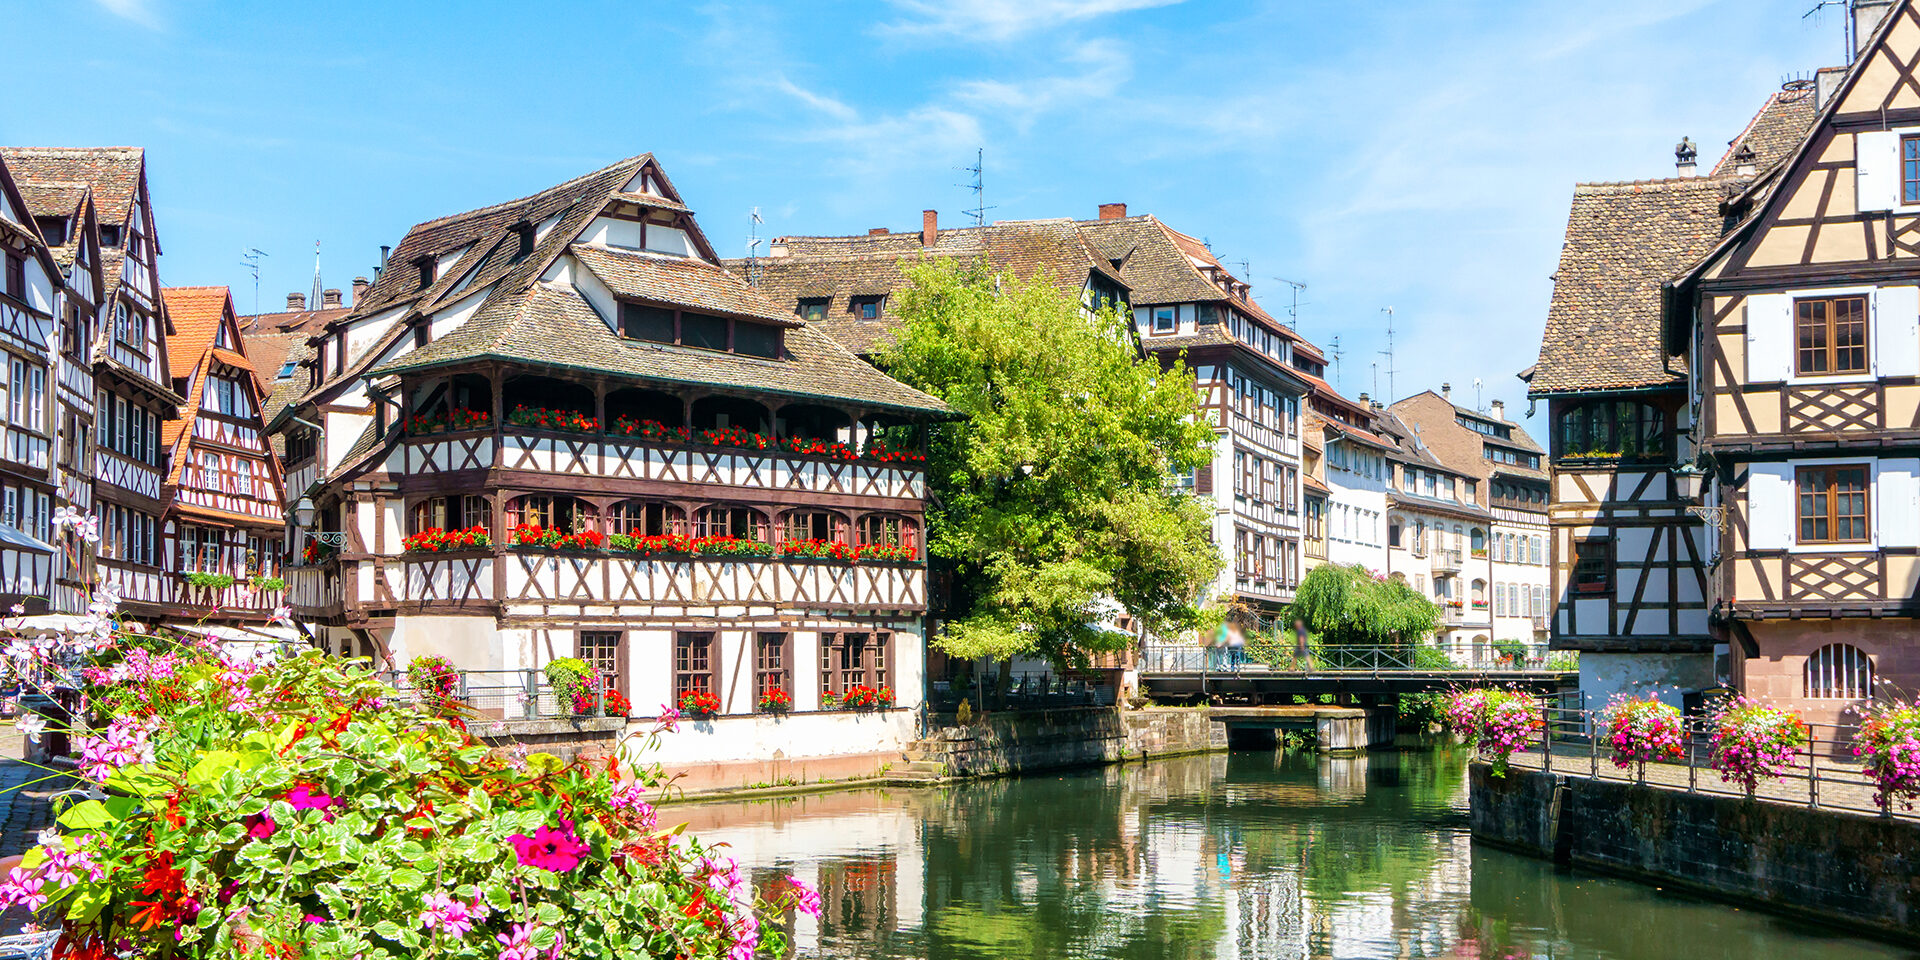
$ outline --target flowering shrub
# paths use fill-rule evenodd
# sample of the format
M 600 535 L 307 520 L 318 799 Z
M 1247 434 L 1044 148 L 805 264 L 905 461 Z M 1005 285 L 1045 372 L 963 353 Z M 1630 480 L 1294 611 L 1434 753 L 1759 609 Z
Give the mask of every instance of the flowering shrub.
M 1644 763 L 1678 758 L 1682 754 L 1684 733 L 1681 714 L 1677 708 L 1652 696 L 1641 698 L 1616 695 L 1601 715 L 1613 763 L 1620 768 L 1634 766 L 1644 772 Z
M 907 463 L 922 464 L 926 462 L 926 456 L 914 452 L 889 448 L 883 440 L 876 439 L 868 445 L 862 456 L 868 459 L 883 463 Z
M 786 539 L 779 544 L 779 554 L 788 557 L 806 557 L 841 560 L 851 562 L 857 558 L 859 551 L 853 545 L 840 541 L 816 539 Z
M 829 457 L 833 459 L 850 460 L 858 459 L 859 454 L 842 442 L 807 438 L 787 437 L 781 441 L 782 445 L 791 452 L 804 455 Z
M 1479 755 L 1489 759 L 1494 776 L 1504 776 L 1508 769 L 1511 755 L 1525 749 L 1535 734 L 1545 727 L 1544 709 L 1537 700 L 1521 692 L 1499 688 L 1486 687 L 1456 690 L 1447 696 L 1443 709 L 1446 724 L 1452 733 L 1463 742 L 1475 747 Z
M 485 526 L 477 525 L 471 528 L 446 530 L 436 527 L 403 538 L 403 550 L 407 552 L 439 552 L 464 549 L 486 548 L 491 545 L 490 534 Z
M 412 658 L 407 669 L 408 684 L 415 690 L 419 691 L 429 706 L 443 710 L 453 702 L 459 679 L 458 671 L 447 659 L 437 656 L 428 655 Z
M 585 433 L 597 432 L 599 428 L 598 420 L 589 415 L 569 410 L 531 407 L 518 405 L 505 416 L 508 422 L 517 426 Z
M 605 686 L 594 667 L 580 658 L 567 657 L 553 660 L 546 665 L 544 672 L 558 702 L 571 710 L 576 715 L 591 715 L 597 712 L 599 705 L 599 693 Z
M 894 694 L 890 687 L 883 686 L 876 688 L 862 683 L 847 688 L 834 698 L 830 693 L 827 697 L 830 704 L 835 704 L 846 709 L 890 708 L 894 702 Z
M 1794 765 L 1794 760 L 1807 741 L 1806 729 L 1798 714 L 1741 695 L 1723 702 L 1711 715 L 1711 766 L 1720 771 L 1724 782 L 1739 783 L 1750 796 L 1762 779 L 1776 779 Z
M 689 690 L 681 695 L 677 705 L 679 710 L 686 715 L 698 718 L 709 717 L 719 712 L 721 705 L 719 699 L 712 693 L 702 690 Z
M 1920 798 L 1920 706 L 1911 701 L 1874 705 L 1867 708 L 1858 732 L 1854 754 L 1862 759 L 1866 772 L 1876 785 L 1875 802 L 1888 810 L 1896 800 L 1907 809 L 1912 809 L 1916 798 Z
M 657 421 L 649 420 L 637 420 L 623 415 L 615 417 L 609 427 L 609 433 L 614 435 L 636 437 L 652 441 L 686 443 L 691 440 L 691 430 L 686 427 L 669 427 Z
M 792 707 L 792 698 L 784 689 L 777 687 L 771 687 L 762 691 L 758 701 L 758 708 L 764 713 L 788 713 Z
M 339 553 L 339 548 L 310 537 L 307 541 L 302 552 L 302 563 L 309 565 L 317 564 Z
M 76 958 L 294 957 L 476 960 L 634 956 L 740 960 L 786 954 L 782 936 L 760 925 L 770 909 L 817 910 L 817 894 L 788 878 L 765 898 L 735 862 L 675 830 L 662 830 L 648 797 L 666 782 L 660 767 L 564 760 L 543 753 L 508 760 L 427 709 L 395 700 L 362 666 L 315 651 L 269 664 L 229 661 L 216 645 L 171 644 L 163 651 L 120 646 L 133 637 L 109 628 L 108 654 L 88 673 L 89 697 L 105 718 L 103 729 L 75 737 L 81 773 L 110 794 L 72 806 L 0 886 L 0 907 L 24 907 L 62 924 L 57 956 Z M 187 696 L 162 698 L 130 691 L 157 681 L 182 687 Z
M 603 700 L 606 714 L 610 716 L 625 717 L 631 714 L 632 710 L 630 701 L 619 691 L 610 686 L 604 691 Z
M 754 450 L 782 449 L 795 454 L 845 460 L 865 459 L 883 463 L 924 463 L 926 459 L 922 454 L 890 448 L 882 440 L 875 440 L 861 453 L 843 442 L 810 438 L 790 437 L 780 438 L 739 427 L 694 430 L 687 427 L 670 427 L 658 421 L 637 419 L 621 415 L 613 418 L 607 429 L 609 435 L 639 438 L 650 441 L 740 448 Z M 509 416 L 510 422 L 521 422 Z

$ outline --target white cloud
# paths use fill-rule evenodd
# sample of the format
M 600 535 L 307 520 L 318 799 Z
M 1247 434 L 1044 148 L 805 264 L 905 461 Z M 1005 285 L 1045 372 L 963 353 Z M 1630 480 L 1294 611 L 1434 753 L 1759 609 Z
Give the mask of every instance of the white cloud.
M 1080 110 L 1113 96 L 1132 76 L 1131 61 L 1122 45 L 1112 40 L 1098 39 L 1083 43 L 1061 56 L 1062 62 L 1086 67 L 1082 73 L 1015 80 L 985 79 L 963 81 L 953 91 L 956 100 L 987 113 L 1006 117 L 1023 131 L 1042 114 L 1061 108 Z
M 857 119 L 857 111 L 840 100 L 802 88 L 783 75 L 775 75 L 771 82 L 774 88 L 780 92 L 792 97 L 808 107 L 841 121 L 851 122 Z
M 880 32 L 906 36 L 927 36 L 953 40 L 1003 41 L 1034 31 L 1112 14 L 1177 4 L 1184 0 L 892 0 L 893 4 L 914 18 L 881 25 Z
M 95 0 L 103 9 L 114 15 L 151 29 L 160 29 L 160 22 L 151 0 Z

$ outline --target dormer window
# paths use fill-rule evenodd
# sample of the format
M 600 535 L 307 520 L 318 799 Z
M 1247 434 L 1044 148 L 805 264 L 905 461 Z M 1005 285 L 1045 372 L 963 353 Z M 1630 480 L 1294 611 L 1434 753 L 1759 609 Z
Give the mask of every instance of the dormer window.
M 1176 309 L 1170 306 L 1165 307 L 1155 307 L 1152 311 L 1152 332 L 1158 334 L 1166 334 L 1176 332 Z
M 117 247 L 121 245 L 122 239 L 122 227 L 117 225 L 101 225 L 100 230 L 102 244 L 111 247 Z
M 533 252 L 536 235 L 534 226 L 530 223 L 524 221 L 513 226 L 512 231 L 517 240 L 517 248 L 511 262 L 518 262 L 524 259 Z
M 829 298 L 803 298 L 798 301 L 796 312 L 804 319 L 810 321 L 825 320 L 829 304 Z
M 777 326 L 665 307 L 623 302 L 620 306 L 621 335 L 628 339 L 739 354 L 766 359 L 777 359 L 782 355 L 783 329 Z
M 849 308 L 857 319 L 866 320 L 874 320 L 878 318 L 884 298 L 883 296 L 863 296 L 851 298 Z
M 68 218 L 61 216 L 42 216 L 33 218 L 45 241 L 49 246 L 63 246 L 67 241 L 67 230 Z
M 429 255 L 424 255 L 415 259 L 414 263 L 418 273 L 418 285 L 420 289 L 424 289 L 432 285 L 435 279 L 437 266 L 435 258 Z

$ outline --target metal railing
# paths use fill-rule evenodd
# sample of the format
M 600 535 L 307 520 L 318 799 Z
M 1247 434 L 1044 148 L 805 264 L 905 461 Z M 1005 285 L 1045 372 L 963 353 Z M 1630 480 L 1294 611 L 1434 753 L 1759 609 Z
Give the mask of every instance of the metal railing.
M 463 670 L 458 672 L 452 698 L 477 713 L 500 720 L 531 720 L 607 716 L 603 697 L 598 699 L 584 712 L 575 712 L 572 704 L 563 702 L 548 680 L 542 668 L 513 670 Z M 405 670 L 380 671 L 376 677 L 400 695 L 410 697 L 429 695 L 411 686 Z M 613 689 L 618 689 L 617 677 L 608 681 Z
M 1851 758 L 1859 727 L 1851 724 L 1802 723 L 1808 741 L 1781 777 L 1761 780 L 1751 794 L 1739 783 L 1728 780 L 1713 766 L 1712 729 L 1708 717 L 1691 715 L 1684 717 L 1681 755 L 1671 760 L 1621 767 L 1614 763 L 1599 711 L 1552 706 L 1545 708 L 1546 723 L 1524 750 L 1510 755 L 1510 766 L 1601 781 L 1633 783 L 1691 793 L 1743 797 L 1769 802 L 1880 815 L 1920 821 L 1920 814 L 1895 804 L 1889 809 L 1874 801 L 1877 787 L 1861 763 Z
M 1365 646 L 1331 645 L 1313 648 L 1301 657 L 1288 652 L 1272 657 L 1270 663 L 1254 659 L 1245 648 L 1209 648 L 1190 645 L 1150 644 L 1144 648 L 1140 671 L 1150 673 L 1309 673 L 1422 674 L 1510 672 L 1557 672 L 1547 661 L 1544 651 L 1515 658 L 1500 657 L 1497 650 L 1489 650 L 1489 657 L 1471 657 L 1467 664 L 1449 655 L 1444 664 L 1434 662 L 1432 654 L 1445 652 L 1426 646 L 1426 663 L 1421 663 L 1420 649 L 1412 646 Z
M 1089 705 L 1112 705 L 1118 691 L 1111 685 L 1077 677 L 1063 676 L 1049 672 L 1023 672 L 1011 675 L 1007 688 L 1006 705 L 1014 709 L 1033 709 Z M 999 676 L 989 672 L 978 685 L 957 686 L 950 681 L 935 681 L 930 684 L 928 706 L 932 711 L 945 712 L 956 709 L 961 700 L 968 700 L 975 711 L 999 704 Z

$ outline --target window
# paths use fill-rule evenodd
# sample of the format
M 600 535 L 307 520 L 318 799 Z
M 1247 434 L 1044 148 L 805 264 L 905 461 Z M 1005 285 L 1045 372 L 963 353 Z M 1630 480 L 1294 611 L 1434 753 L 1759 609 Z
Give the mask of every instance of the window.
M 751 323 L 742 321 L 734 321 L 734 352 L 745 355 L 771 359 L 779 358 L 781 344 L 781 333 L 779 329 L 768 325 Z
M 536 235 L 533 225 L 525 222 L 515 224 L 511 229 L 517 241 L 516 251 L 509 262 L 518 262 L 524 259 L 533 252 Z
M 1906 135 L 1901 137 L 1902 204 L 1920 204 L 1920 135 Z
M 720 507 L 704 507 L 695 514 L 693 536 L 698 537 L 722 536 L 764 542 L 769 540 L 767 521 L 763 515 L 751 509 Z
M 1824 299 L 1795 300 L 1796 332 L 1796 375 L 1852 374 L 1868 372 L 1866 301 L 1864 295 Z
M 434 497 L 416 503 L 410 515 L 409 534 L 417 534 L 436 527 L 443 530 L 462 529 L 488 525 L 489 512 L 485 498 L 477 495 Z
M 685 512 L 679 507 L 668 503 L 638 500 L 629 500 L 614 504 L 608 511 L 608 533 L 641 536 L 685 535 L 686 531 Z
M 674 700 L 675 706 L 686 694 L 697 691 L 717 695 L 713 667 L 713 633 L 680 633 L 676 635 L 674 653 Z
M 796 312 L 805 320 L 812 321 L 825 320 L 830 300 L 826 298 L 803 298 L 798 301 Z
M 418 287 L 424 289 L 432 285 L 435 279 L 436 267 L 436 259 L 429 255 L 424 255 L 413 261 L 416 267 Z
M 844 520 L 834 514 L 823 511 L 792 511 L 785 516 L 782 527 L 783 538 L 787 540 L 844 540 L 846 535 L 846 525 Z
M 859 525 L 859 542 L 861 546 L 882 545 L 916 547 L 915 528 L 911 520 L 902 517 L 882 515 L 869 515 L 862 518 Z
M 24 301 L 26 293 L 25 266 L 24 256 L 9 250 L 5 255 L 5 293 L 14 299 Z
M 1177 326 L 1176 313 L 1176 307 L 1152 307 L 1152 332 L 1156 334 L 1167 334 L 1175 332 Z
M 725 318 L 682 311 L 680 329 L 680 341 L 683 346 L 722 351 L 728 349 L 728 331 L 729 321 Z
M 1864 542 L 1868 541 L 1867 467 L 1863 465 L 1804 467 L 1797 471 L 1799 538 L 1800 543 L 1827 543 Z
M 1804 667 L 1805 696 L 1809 698 L 1828 699 L 1863 699 L 1871 696 L 1873 669 L 1871 658 L 1858 648 L 1846 643 L 1836 643 L 1823 646 L 1810 655 Z
M 1611 541 L 1598 539 L 1575 541 L 1574 546 L 1573 592 L 1577 594 L 1605 594 L 1611 592 L 1613 568 Z
M 623 689 L 621 684 L 622 666 L 621 634 L 617 632 L 601 631 L 586 631 L 579 634 L 577 656 L 591 666 L 603 679 L 606 689 L 618 691 Z
M 592 507 L 584 501 L 569 497 L 557 497 L 542 495 L 527 495 L 510 500 L 506 509 L 506 525 L 509 529 L 519 526 L 528 525 L 571 532 L 591 528 L 594 520 Z
M 1558 456 L 1648 458 L 1664 457 L 1667 452 L 1666 413 L 1659 408 L 1643 402 L 1623 400 L 1569 406 L 1560 413 Z
M 877 688 L 890 685 L 888 666 L 891 635 L 887 633 L 823 633 L 820 638 L 821 658 L 821 691 L 823 700 L 830 696 L 838 697 L 851 687 L 862 685 Z
M 67 227 L 68 219 L 63 216 L 35 216 L 34 220 L 41 233 L 44 240 L 50 246 L 63 246 L 67 241 Z
M 789 665 L 791 658 L 791 634 L 775 632 L 763 632 L 756 635 L 755 654 L 755 699 L 756 711 L 761 698 L 774 691 L 792 694 L 789 672 Z
M 863 296 L 851 298 L 849 304 L 849 309 L 858 319 L 867 320 L 873 320 L 878 318 L 884 297 L 880 296 Z
M 670 308 L 622 302 L 620 306 L 621 336 L 631 339 L 719 351 L 728 351 L 775 360 L 782 354 L 783 330 L 775 326 L 677 310 Z

